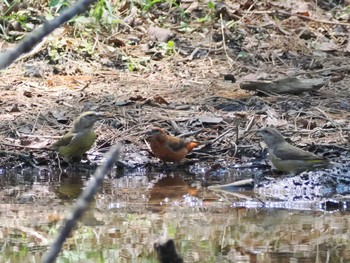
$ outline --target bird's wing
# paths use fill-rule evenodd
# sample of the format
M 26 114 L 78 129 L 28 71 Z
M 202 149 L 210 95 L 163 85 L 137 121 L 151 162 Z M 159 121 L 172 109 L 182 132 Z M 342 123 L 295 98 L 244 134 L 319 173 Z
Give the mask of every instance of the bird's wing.
M 274 155 L 280 159 L 283 160 L 323 160 L 323 158 L 317 155 L 307 151 L 305 151 L 286 142 L 285 143 L 278 145 L 273 151 Z
M 183 140 L 179 138 L 172 137 L 170 141 L 169 139 L 166 144 L 167 144 L 167 145 L 171 150 L 175 152 L 180 150 L 184 148 L 186 148 L 186 142 Z
M 74 133 L 70 133 L 70 132 L 66 134 L 61 137 L 58 141 L 53 144 L 52 143 L 52 148 L 56 149 L 58 150 L 60 146 L 65 146 L 69 145 L 74 138 L 76 134 Z

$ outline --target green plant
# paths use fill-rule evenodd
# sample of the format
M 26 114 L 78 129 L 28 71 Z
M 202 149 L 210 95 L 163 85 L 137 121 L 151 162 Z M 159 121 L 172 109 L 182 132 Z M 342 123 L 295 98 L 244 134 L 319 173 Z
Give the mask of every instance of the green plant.
M 64 42 L 62 41 L 54 41 L 56 42 L 51 42 L 48 47 L 48 55 L 50 59 L 51 62 L 56 63 L 61 58 L 64 53 L 65 47 L 66 46 Z
M 133 57 L 125 57 L 122 59 L 126 61 L 126 63 L 127 67 L 130 72 L 135 71 L 141 70 L 144 69 L 145 71 L 147 63 L 151 60 L 150 59 L 149 57 L 131 58 Z
M 114 14 L 113 8 L 109 0 L 99 0 L 95 5 L 90 14 L 90 17 L 94 18 L 95 21 L 100 23 L 103 26 L 109 30 L 113 29 L 117 24 L 120 24 L 124 22 Z
M 170 55 L 175 53 L 175 45 L 174 41 L 170 40 L 168 42 L 164 43 L 159 43 L 158 46 L 162 49 L 164 50 L 166 55 Z
M 49 8 L 51 9 L 55 9 L 55 13 L 61 11 L 63 7 L 64 8 L 65 8 L 69 6 L 69 2 L 66 0 L 51 0 L 49 3 Z
M 167 1 L 165 0 L 154 0 L 148 1 L 150 0 L 141 1 L 143 2 L 143 11 L 147 11 L 156 4 L 159 3 L 163 3 Z
M 197 20 L 198 22 L 203 23 L 212 21 L 215 15 L 215 4 L 211 1 L 208 2 L 209 13 L 204 16 L 205 17 L 199 18 Z
M 142 9 L 143 11 L 147 11 L 155 5 L 159 3 L 169 3 L 171 8 L 171 6 L 173 6 L 177 7 L 180 12 L 181 18 L 185 18 L 186 16 L 185 12 L 184 11 L 179 5 L 176 1 L 172 0 L 142 0 Z
M 89 17 L 82 15 L 76 17 L 69 22 L 71 23 L 75 23 L 79 25 L 84 23 L 84 28 L 89 26 L 96 28 L 96 24 L 99 24 L 110 30 L 117 24 L 122 23 L 122 20 L 115 16 L 110 0 L 100 0 L 95 3 L 94 7 L 90 10 Z M 69 1 L 65 0 L 51 0 L 49 4 L 50 9 L 52 13 L 50 15 L 51 18 L 57 13 L 70 5 Z M 49 18 L 48 14 L 46 18 Z

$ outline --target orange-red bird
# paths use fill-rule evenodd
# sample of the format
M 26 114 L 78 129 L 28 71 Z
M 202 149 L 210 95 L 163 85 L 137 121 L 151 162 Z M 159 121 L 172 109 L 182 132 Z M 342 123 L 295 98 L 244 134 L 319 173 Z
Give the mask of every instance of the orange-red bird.
M 168 135 L 163 129 L 157 127 L 153 127 L 147 134 L 148 136 L 147 140 L 150 144 L 151 149 L 154 155 L 158 158 L 165 162 L 179 162 L 186 157 L 186 155 L 199 145 L 199 143 L 190 141 L 189 142 L 184 140 L 183 139 Z

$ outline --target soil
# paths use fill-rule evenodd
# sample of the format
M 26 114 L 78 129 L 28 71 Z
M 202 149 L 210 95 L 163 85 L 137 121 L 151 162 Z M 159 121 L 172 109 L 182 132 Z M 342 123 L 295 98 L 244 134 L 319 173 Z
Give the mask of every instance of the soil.
M 21 59 L 1 73 L 0 139 L 1 151 L 0 166 L 7 167 L 22 165 L 57 165 L 58 156 L 46 148 L 69 129 L 72 120 L 82 112 L 89 110 L 106 112 L 111 116 L 95 126 L 99 138 L 88 156 L 92 162 L 100 160 L 103 152 L 118 141 L 124 142 L 125 148 L 121 164 L 130 168 L 154 164 L 158 162 L 151 154 L 143 136 L 152 125 L 164 128 L 171 134 L 206 143 L 189 156 L 196 162 L 223 160 L 228 163 L 241 163 L 265 157 L 259 139 L 254 133 L 261 127 L 272 126 L 277 128 L 295 144 L 335 160 L 349 158 L 350 104 L 348 53 L 347 39 L 349 24 L 334 17 L 329 18 L 330 11 L 313 3 L 309 3 L 303 14 L 288 3 L 248 3 L 243 4 L 235 3 L 215 3 L 215 12 L 202 2 L 195 7 L 181 3 L 190 22 L 186 28 L 190 33 L 179 30 L 179 9 L 167 3 L 156 5 L 146 14 L 128 12 L 119 15 L 125 20 L 131 16 L 132 23 L 115 28 L 112 32 L 103 31 L 95 37 L 95 44 L 92 54 L 85 52 L 83 35 L 74 38 L 73 32 L 77 25 L 66 26 L 45 40 L 34 53 Z M 303 80 L 323 79 L 325 84 L 320 89 L 298 94 L 281 94 L 242 90 L 240 84 L 247 80 L 275 80 L 293 77 Z M 56 44 L 61 43 L 60 53 L 54 60 L 50 54 Z M 163 25 L 156 19 L 166 14 Z M 169 39 L 174 42 L 174 49 L 167 47 Z M 198 23 L 203 14 L 207 14 L 207 20 Z M 337 11 L 341 12 L 342 6 L 337 6 Z M 9 47 L 8 43 L 3 42 L 3 47 Z

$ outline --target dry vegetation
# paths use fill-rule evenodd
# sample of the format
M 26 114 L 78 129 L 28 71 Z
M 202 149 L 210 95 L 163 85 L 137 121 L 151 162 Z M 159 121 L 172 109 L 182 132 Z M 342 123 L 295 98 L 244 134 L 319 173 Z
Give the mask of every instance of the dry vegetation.
M 328 146 L 319 150 L 330 157 L 337 158 L 346 151 L 349 144 L 349 114 L 350 110 L 347 56 L 349 50 L 348 35 L 347 10 L 345 6 L 318 6 L 312 2 L 247 1 L 242 3 L 232 1 L 224 2 L 190 2 L 100 1 L 88 15 L 80 16 L 47 38 L 32 52 L 1 73 L 1 102 L 0 123 L 2 152 L 1 164 L 6 165 L 19 153 L 30 153 L 36 164 L 47 164 L 54 156 L 39 148 L 47 146 L 58 136 L 66 131 L 72 119 L 82 111 L 89 110 L 105 111 L 114 116 L 98 126 L 99 136 L 94 150 L 106 148 L 120 140 L 128 144 L 126 155 L 130 166 L 142 165 L 151 161 L 142 137 L 149 126 L 160 126 L 175 134 L 189 135 L 199 141 L 207 141 L 208 145 L 193 155 L 199 160 L 212 159 L 226 159 L 236 155 L 236 162 L 244 157 L 260 157 L 258 141 L 254 133 L 257 128 L 267 125 L 276 126 L 298 144 L 314 144 Z M 56 15 L 61 3 L 41 1 L 41 6 L 34 2 L 16 4 L 9 10 L 5 7 L 3 35 L 2 49 L 15 45 L 11 41 L 18 40 L 34 27 L 39 26 L 40 18 Z M 295 95 L 291 94 L 259 93 L 241 89 L 239 84 L 246 80 L 273 80 L 296 76 L 300 79 L 324 79 L 326 84 L 319 90 Z M 232 76 L 236 79 L 236 84 L 223 79 Z

